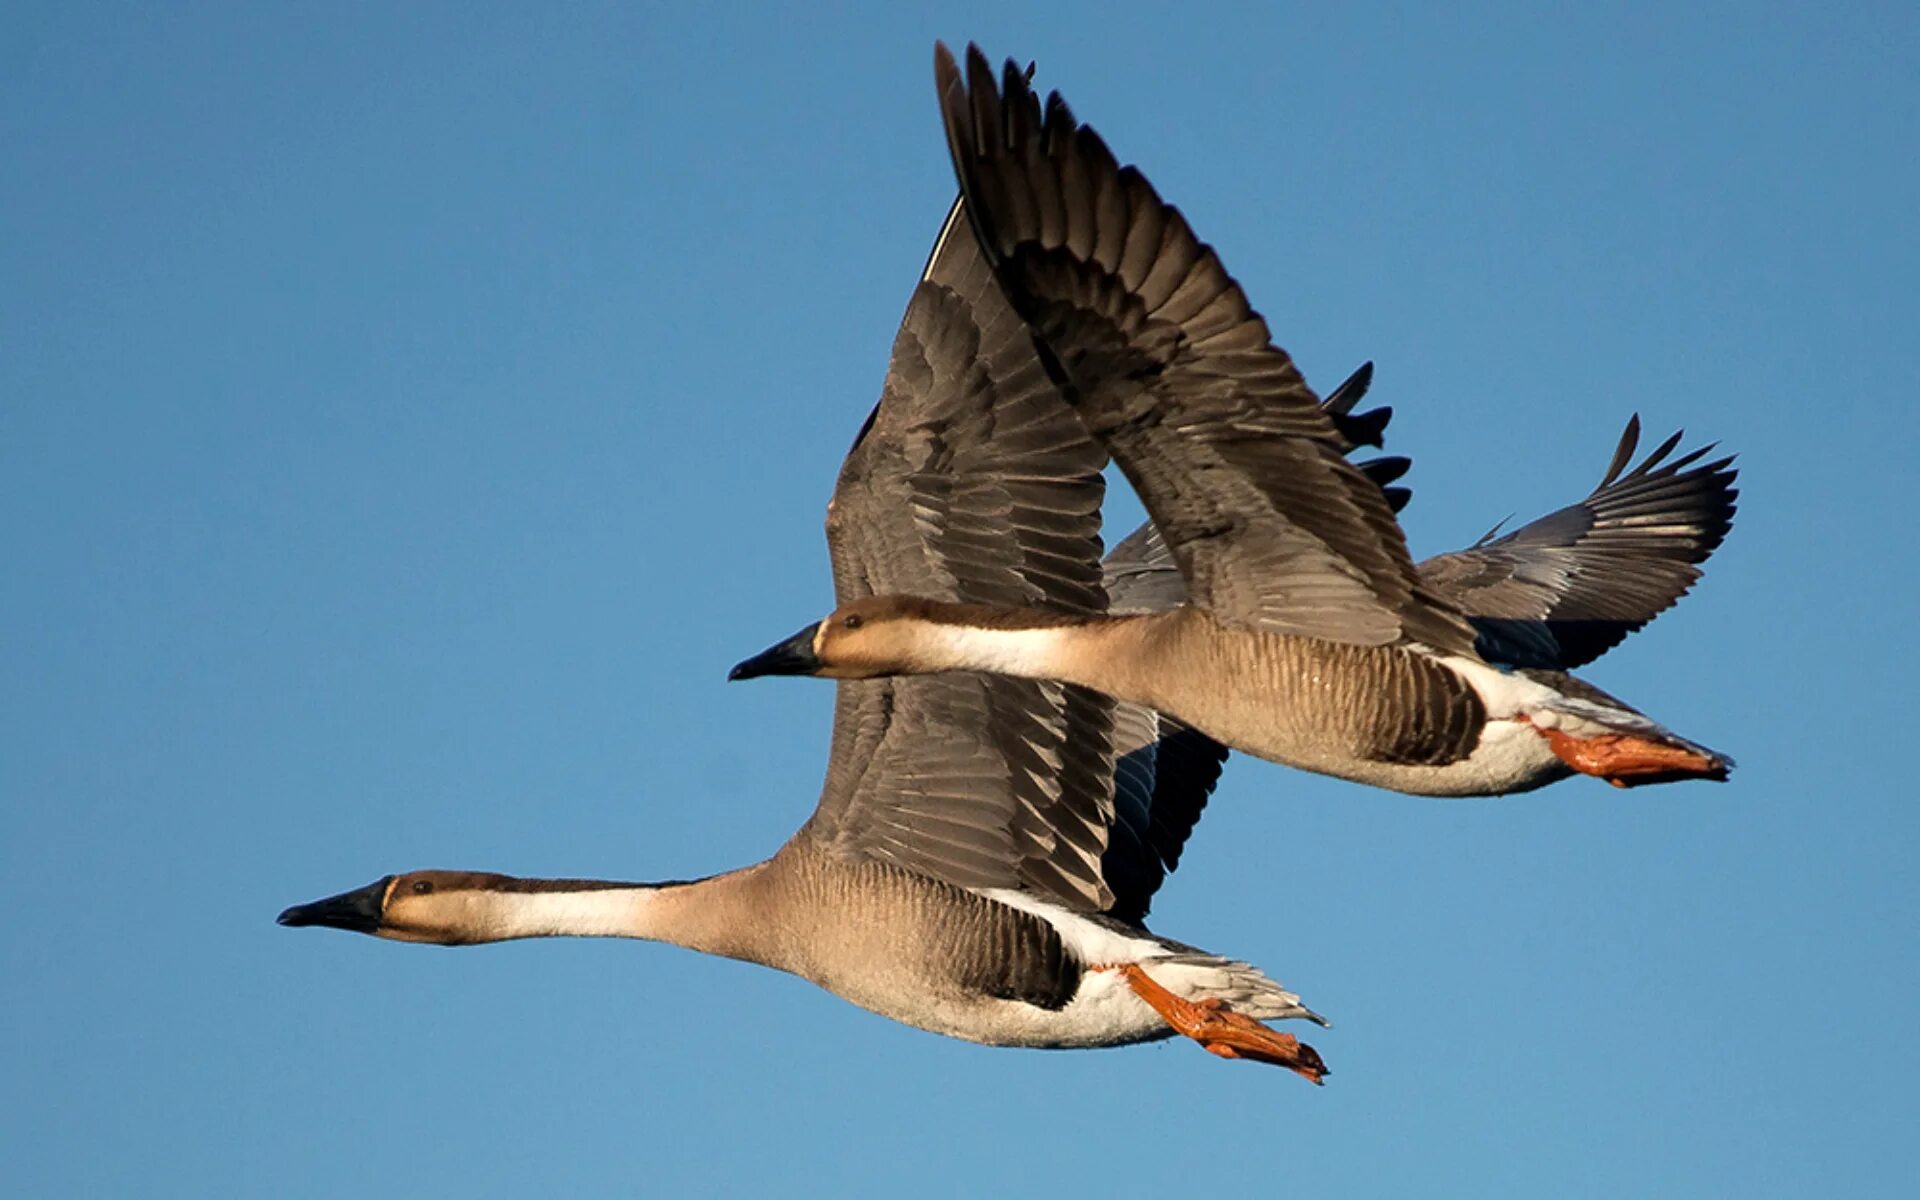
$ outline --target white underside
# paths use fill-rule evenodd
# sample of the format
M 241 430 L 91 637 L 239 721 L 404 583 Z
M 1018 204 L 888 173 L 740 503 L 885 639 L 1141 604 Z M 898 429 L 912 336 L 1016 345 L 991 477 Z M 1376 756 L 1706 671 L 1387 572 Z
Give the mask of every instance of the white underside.
M 1150 937 L 1130 934 L 1020 891 L 984 888 L 979 895 L 1042 918 L 1059 933 L 1069 953 L 1087 967 L 1070 1002 L 1056 1011 L 1017 1001 L 979 998 L 945 1014 L 950 1023 L 936 1031 L 988 1044 L 1059 1048 L 1081 1048 L 1120 1045 L 1169 1037 L 1173 1032 L 1150 1006 L 1138 997 L 1118 971 L 1097 968 L 1138 963 L 1152 980 L 1183 1000 L 1220 999 L 1234 1010 L 1257 1019 L 1318 1018 L 1294 995 L 1248 964 L 1185 951 Z
M 1437 660 L 1462 677 L 1478 693 L 1491 719 L 1508 719 L 1525 716 L 1539 728 L 1560 728 L 1576 735 L 1596 734 L 1610 730 L 1663 731 L 1657 724 L 1626 710 L 1569 697 L 1549 686 L 1512 671 L 1503 670 L 1480 661 L 1458 656 L 1442 656 Z

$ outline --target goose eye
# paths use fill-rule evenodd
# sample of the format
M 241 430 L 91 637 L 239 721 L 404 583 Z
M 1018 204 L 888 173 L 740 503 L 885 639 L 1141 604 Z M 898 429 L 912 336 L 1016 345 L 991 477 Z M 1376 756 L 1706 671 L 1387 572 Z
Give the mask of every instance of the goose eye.
M 412 892 L 417 895 L 430 894 L 433 890 L 433 883 L 428 880 L 417 880 L 412 885 Z
M 849 630 L 857 630 L 861 628 L 864 623 L 863 619 L 860 615 L 854 614 L 845 617 L 842 622 L 843 628 Z

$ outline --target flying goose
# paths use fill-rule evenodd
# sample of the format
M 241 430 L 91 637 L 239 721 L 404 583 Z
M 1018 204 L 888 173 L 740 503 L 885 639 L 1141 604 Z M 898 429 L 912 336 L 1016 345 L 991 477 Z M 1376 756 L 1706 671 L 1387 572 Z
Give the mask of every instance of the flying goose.
M 1667 505 L 1680 474 L 1648 470 L 1627 480 L 1584 532 L 1546 522 L 1416 571 L 1381 481 L 1344 459 L 1341 435 L 1218 259 L 1135 168 L 1121 168 L 1097 133 L 1078 124 L 1056 92 L 1043 108 L 1011 62 L 998 89 L 985 55 L 970 47 L 966 80 L 943 45 L 935 69 L 949 146 L 978 241 L 1061 393 L 1134 485 L 1186 582 L 1187 603 L 1167 611 L 1123 616 L 1023 605 L 969 604 L 904 592 L 860 598 L 734 669 L 735 677 L 780 673 L 852 678 L 971 669 L 1079 684 L 1168 714 L 1224 744 L 1277 762 L 1402 791 L 1440 796 L 1528 791 L 1580 771 L 1622 786 L 1690 778 L 1725 779 L 1731 760 L 1676 734 L 1559 668 L 1592 655 L 1672 602 L 1722 535 L 1733 508 L 1725 460 L 1693 473 L 1720 477 L 1721 511 L 1675 520 Z M 1553 625 L 1576 591 L 1595 605 L 1591 619 L 1613 624 L 1563 642 L 1588 616 L 1570 610 L 1558 633 Z M 1476 623 L 1464 606 L 1482 604 L 1487 620 Z
M 694 882 L 639 884 L 431 870 L 409 872 L 281 913 L 280 924 L 332 926 L 397 940 L 455 945 L 551 935 L 654 939 L 792 972 L 864 1008 L 909 1025 L 973 1042 L 1024 1047 L 1103 1047 L 1186 1035 L 1217 1055 L 1283 1065 L 1318 1084 L 1327 1069 L 1313 1048 L 1261 1022 L 1289 1017 L 1325 1022 L 1255 967 L 1154 935 L 1144 925 L 1150 899 L 1175 864 L 1220 771 L 1225 749 L 1154 713 L 1078 688 L 972 673 L 840 683 L 824 790 L 814 815 L 767 861 Z M 1104 457 L 1057 399 L 1020 320 L 1011 312 L 955 205 L 897 333 L 883 394 L 847 456 L 829 507 L 827 533 L 838 600 L 905 591 L 960 604 L 1035 605 L 1089 615 L 1106 608 L 1097 537 Z

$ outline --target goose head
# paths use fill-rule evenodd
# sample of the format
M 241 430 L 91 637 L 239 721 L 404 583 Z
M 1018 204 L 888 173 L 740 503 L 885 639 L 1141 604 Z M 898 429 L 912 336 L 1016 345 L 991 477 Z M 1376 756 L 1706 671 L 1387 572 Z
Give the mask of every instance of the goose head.
M 513 935 L 512 877 L 487 873 L 424 870 L 382 877 L 369 885 L 307 904 L 290 907 L 279 915 L 278 923 L 285 926 L 323 926 L 371 934 L 392 940 L 453 945 L 495 940 Z
M 858 679 L 922 669 L 942 669 L 947 665 L 937 657 L 948 622 L 936 618 L 934 602 L 903 596 L 876 596 L 854 601 L 730 669 L 729 680 L 741 680 L 770 675 L 807 675 L 841 679 Z

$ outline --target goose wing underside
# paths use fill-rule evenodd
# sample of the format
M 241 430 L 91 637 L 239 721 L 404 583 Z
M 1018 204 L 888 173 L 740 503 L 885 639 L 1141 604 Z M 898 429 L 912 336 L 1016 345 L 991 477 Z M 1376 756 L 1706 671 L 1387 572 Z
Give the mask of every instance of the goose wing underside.
M 1595 659 L 1678 601 L 1701 575 L 1700 567 L 1729 533 L 1738 495 L 1732 455 L 1705 460 L 1715 447 L 1707 445 L 1669 459 L 1684 434 L 1675 433 L 1630 469 L 1641 431 L 1637 415 L 1629 421 L 1602 481 L 1588 497 L 1499 537 L 1491 532 L 1470 548 L 1420 562 L 1421 579 L 1472 617 L 1485 656 L 1520 666 L 1570 670 Z
M 1044 606 L 1087 613 L 1104 610 L 1098 529 L 1105 455 L 1083 432 L 1039 364 L 1023 325 L 1006 305 L 957 208 L 949 217 L 896 336 L 882 395 L 843 465 L 826 523 L 839 602 L 872 594 L 903 593 L 970 603 Z M 1052 683 L 958 673 L 843 682 L 838 687 L 832 754 L 823 797 L 802 835 L 963 886 L 1025 888 L 1079 910 L 1100 912 L 1114 903 L 1100 866 L 1113 816 L 1112 703 L 1097 694 Z
M 1141 613 L 1168 610 L 1188 601 L 1188 591 L 1177 560 L 1154 523 L 1148 520 L 1117 544 L 1103 563 L 1103 576 L 1109 599 L 1109 611 L 1116 613 Z M 1351 410 L 1370 388 L 1374 365 L 1368 361 L 1331 392 L 1321 406 L 1337 424 L 1348 450 L 1381 445 L 1394 410 L 1383 405 L 1356 414 Z M 1357 462 L 1358 468 L 1381 487 L 1395 513 L 1410 501 L 1411 489 L 1394 485 L 1411 466 L 1405 457 L 1383 456 Z
M 1136 169 L 1121 168 L 1097 134 L 1079 124 L 1056 93 L 1043 108 L 1011 62 L 998 84 L 983 54 L 970 47 L 965 78 L 942 46 L 935 69 L 950 148 L 975 231 L 1015 310 L 1032 325 L 1045 361 L 1087 427 L 1120 464 L 1178 559 L 1194 601 L 1228 623 L 1372 646 L 1414 639 L 1439 649 L 1471 653 L 1474 632 L 1459 613 L 1423 588 L 1381 485 L 1343 457 L 1347 441 L 1221 263 Z
M 964 886 L 1021 888 L 1075 909 L 1138 922 L 1178 856 L 1220 772 L 1226 749 L 1158 715 L 1082 688 L 989 675 L 955 673 L 839 683 L 831 761 L 820 806 L 801 835 Z M 1024 324 L 1008 307 L 957 204 L 942 231 L 895 343 L 884 392 L 843 467 L 827 521 L 838 599 L 901 592 L 971 603 L 1044 606 L 1097 613 L 1108 606 L 1098 530 L 1105 452 L 1088 437 L 1041 366 Z M 1349 428 L 1377 441 L 1379 413 L 1365 413 Z M 1132 611 L 1131 587 L 1122 581 L 1118 593 Z

